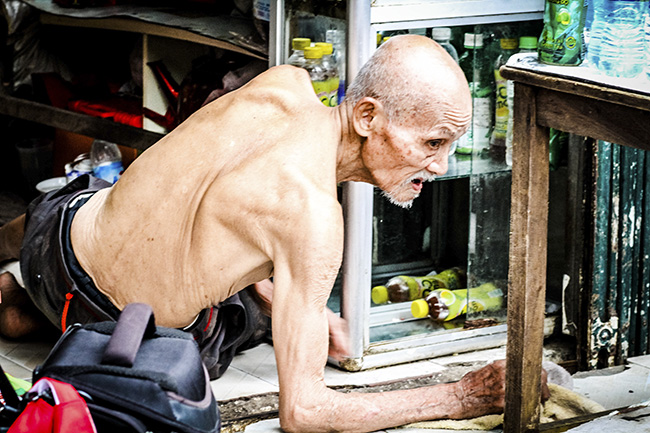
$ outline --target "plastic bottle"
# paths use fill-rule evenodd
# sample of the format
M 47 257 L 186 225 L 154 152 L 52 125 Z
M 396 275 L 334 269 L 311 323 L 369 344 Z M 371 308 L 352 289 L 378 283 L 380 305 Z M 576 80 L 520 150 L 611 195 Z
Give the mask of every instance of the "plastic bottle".
M 460 139 L 457 147 L 456 152 L 460 154 L 464 154 L 479 153 L 489 148 L 489 132 L 492 124 L 491 103 L 491 97 L 492 91 L 487 81 L 481 78 L 482 74 L 484 56 L 483 53 L 483 34 L 466 33 L 464 37 L 464 46 L 466 50 L 459 59 L 459 64 L 465 75 L 470 86 L 470 90 L 472 95 L 473 115 L 471 128 L 467 134 Z
M 323 54 L 322 60 L 322 64 L 326 72 L 328 85 L 329 89 L 328 93 L 328 106 L 333 107 L 338 106 L 338 99 L 339 79 L 337 66 L 333 57 L 333 46 L 331 43 L 323 42 L 318 42 L 314 45 L 319 48 L 320 48 Z
M 254 0 L 253 5 L 253 17 L 254 25 L 256 29 L 264 41 L 268 41 L 269 30 L 270 14 L 270 0 Z
M 546 0 L 545 7 L 543 28 L 539 38 L 538 49 L 540 62 L 549 64 L 573 66 L 580 65 L 584 58 L 584 29 L 586 14 L 586 8 L 583 0 Z
M 432 29 L 432 34 L 431 32 L 432 39 L 439 43 L 451 56 L 457 63 L 460 60 L 456 49 L 450 42 L 452 34 L 451 28 L 447 27 L 437 27 Z
M 636 77 L 645 70 L 644 29 L 645 20 L 648 13 L 648 1 L 636 0 L 600 0 L 595 2 L 594 17 L 590 32 L 589 46 L 587 52 L 587 56 L 590 65 L 599 71 L 609 76 L 630 78 Z
M 419 318 L 423 318 L 429 316 L 432 320 L 441 321 L 448 321 L 468 312 L 474 313 L 484 311 L 493 311 L 501 309 L 503 305 L 503 291 L 491 283 L 486 283 L 474 288 L 453 290 L 441 289 L 431 291 L 424 299 L 418 299 L 412 302 L 411 307 L 411 312 L 414 317 Z
M 310 46 L 311 42 L 310 38 L 292 38 L 292 53 L 288 59 L 287 64 L 300 67 L 304 67 L 305 63 L 304 52 L 304 48 Z
M 459 57 L 456 49 L 450 42 L 452 36 L 452 32 L 451 28 L 447 27 L 438 27 L 432 29 L 431 37 L 444 48 L 458 64 Z M 458 140 L 453 143 L 449 152 L 450 155 L 454 154 L 456 149 L 458 146 Z
M 304 47 L 305 64 L 304 68 L 309 72 L 312 83 L 317 96 L 324 105 L 329 106 L 329 91 L 326 71 L 322 64 L 322 52 L 319 47 Z
M 123 171 L 122 158 L 120 150 L 116 144 L 102 140 L 94 140 L 91 147 L 90 158 L 93 169 L 94 176 L 105 180 L 114 184 L 120 177 Z
M 432 290 L 440 288 L 454 289 L 463 288 L 466 284 L 466 274 L 464 270 L 457 267 L 446 270 L 438 274 L 431 274 L 419 277 L 415 277 L 402 275 L 391 278 L 384 286 L 374 286 L 371 293 L 371 298 L 375 304 L 381 304 L 411 301 L 428 295 Z
M 344 99 L 346 87 L 346 62 L 345 39 L 345 32 L 342 30 L 333 30 L 326 30 L 326 42 L 332 43 L 333 47 L 333 58 L 338 70 L 339 84 L 337 99 L 339 102 Z
M 506 87 L 508 110 L 508 115 L 505 148 L 505 161 L 508 166 L 512 166 L 513 127 L 513 109 L 512 111 L 514 96 L 514 83 L 510 80 L 506 80 Z M 522 36 L 519 40 L 519 53 L 537 53 L 537 38 L 533 36 Z
M 497 161 L 505 161 L 506 140 L 509 110 L 506 80 L 501 75 L 500 70 L 501 66 L 505 65 L 508 59 L 517 52 L 519 41 L 515 38 L 501 38 L 500 43 L 501 51 L 494 65 L 494 74 L 496 87 L 495 100 L 495 121 L 490 143 L 490 152 L 493 159 Z
M 650 80 L 650 11 L 646 15 L 644 28 L 645 40 L 645 45 L 646 59 L 647 59 L 645 71 L 647 80 Z

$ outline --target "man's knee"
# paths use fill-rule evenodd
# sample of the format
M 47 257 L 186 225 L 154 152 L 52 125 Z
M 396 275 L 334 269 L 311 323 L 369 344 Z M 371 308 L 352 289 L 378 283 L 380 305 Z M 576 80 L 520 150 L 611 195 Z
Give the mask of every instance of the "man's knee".
M 25 231 L 25 214 L 22 215 L 0 227 L 0 261 L 11 260 L 15 260 L 19 259 L 21 249 Z

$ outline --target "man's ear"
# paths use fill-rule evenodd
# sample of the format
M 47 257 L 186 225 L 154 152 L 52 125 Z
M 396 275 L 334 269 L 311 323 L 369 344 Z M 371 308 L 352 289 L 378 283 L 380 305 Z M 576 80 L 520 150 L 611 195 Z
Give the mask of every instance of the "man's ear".
M 364 97 L 356 104 L 353 110 L 353 122 L 354 128 L 357 134 L 362 137 L 368 137 L 371 132 L 383 123 L 385 115 L 381 102 L 371 97 Z

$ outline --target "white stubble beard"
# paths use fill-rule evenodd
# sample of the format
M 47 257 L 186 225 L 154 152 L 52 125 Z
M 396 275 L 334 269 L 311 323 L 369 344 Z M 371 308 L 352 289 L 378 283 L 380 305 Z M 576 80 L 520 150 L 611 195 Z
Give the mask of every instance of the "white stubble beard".
M 435 180 L 435 176 L 426 170 L 422 170 L 409 178 L 390 191 L 386 191 L 382 190 L 382 194 L 393 204 L 405 209 L 411 208 L 413 201 L 421 194 L 417 194 L 409 200 L 404 201 L 397 198 L 400 190 L 412 191 L 412 181 L 419 178 L 424 182 Z

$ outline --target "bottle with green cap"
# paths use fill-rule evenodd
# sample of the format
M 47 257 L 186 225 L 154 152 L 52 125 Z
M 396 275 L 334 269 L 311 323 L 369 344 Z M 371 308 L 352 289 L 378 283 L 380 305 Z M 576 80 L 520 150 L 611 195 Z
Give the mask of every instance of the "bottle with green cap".
M 391 278 L 384 286 L 378 286 L 372 288 L 371 295 L 372 301 L 376 304 L 406 302 L 425 297 L 433 290 L 440 288 L 457 289 L 466 286 L 466 272 L 457 266 L 443 271 L 437 274 L 433 273 L 425 276 L 408 276 L 402 275 Z
M 583 32 L 586 15 L 586 8 L 584 0 L 546 0 L 545 5 L 543 28 L 539 38 L 538 49 L 540 62 L 549 64 L 575 66 L 579 65 L 583 62 L 585 44 Z
M 317 42 L 313 45 L 320 48 L 323 54 L 322 59 L 322 64 L 326 71 L 328 85 L 329 89 L 328 106 L 334 107 L 338 105 L 338 96 L 339 84 L 338 69 L 333 56 L 333 47 L 332 43 L 322 42 Z
M 287 64 L 300 67 L 304 67 L 305 63 L 304 48 L 310 46 L 311 42 L 310 38 L 292 38 L 292 53 L 288 60 L 287 59 Z
M 309 72 L 313 87 L 319 100 L 325 105 L 329 107 L 329 91 L 326 71 L 322 64 L 322 50 L 318 47 L 310 46 L 304 48 L 305 63 L 304 68 Z
M 474 288 L 453 290 L 443 289 L 432 290 L 424 299 L 418 299 L 412 302 L 411 307 L 411 313 L 416 318 L 423 318 L 429 316 L 432 320 L 439 321 L 449 321 L 469 312 L 493 311 L 501 309 L 503 305 L 503 291 L 491 283 L 486 283 Z

